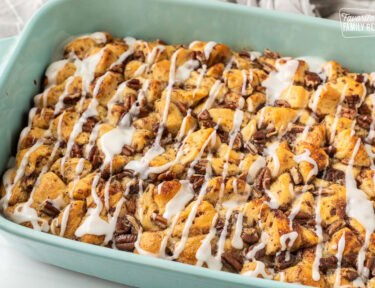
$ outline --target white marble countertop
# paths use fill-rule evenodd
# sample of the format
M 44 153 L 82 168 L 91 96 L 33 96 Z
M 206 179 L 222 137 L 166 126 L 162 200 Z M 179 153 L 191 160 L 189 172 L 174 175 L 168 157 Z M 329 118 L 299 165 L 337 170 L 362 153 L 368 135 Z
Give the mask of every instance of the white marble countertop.
M 7 242 L 0 233 L 0 265 L 1 287 L 12 288 L 32 287 L 45 288 L 79 288 L 85 287 L 96 288 L 102 287 L 111 288 L 130 288 L 130 287 L 112 282 L 93 277 L 83 274 L 67 270 L 51 265 L 45 264 L 34 260 L 17 251 L 17 247 L 12 246 L 11 243 Z

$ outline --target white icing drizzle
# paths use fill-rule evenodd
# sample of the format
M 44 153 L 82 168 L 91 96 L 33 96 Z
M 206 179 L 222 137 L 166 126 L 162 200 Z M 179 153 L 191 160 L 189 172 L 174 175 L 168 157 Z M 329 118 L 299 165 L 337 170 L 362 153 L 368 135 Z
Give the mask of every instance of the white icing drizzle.
M 98 44 L 103 44 L 107 42 L 107 38 L 105 33 L 101 32 L 95 32 L 91 34 L 86 34 L 76 39 L 90 38 L 96 42 Z
M 263 278 L 268 279 L 272 279 L 272 275 L 267 274 L 267 273 L 265 270 L 266 268 L 264 263 L 260 261 L 255 261 L 256 265 L 256 267 L 254 271 L 250 270 L 243 273 L 241 274 L 248 277 L 258 277 L 260 274 Z
M 276 71 L 272 71 L 269 75 L 267 79 L 262 82 L 262 86 L 266 87 L 266 91 L 267 103 L 272 105 L 288 87 L 293 84 L 293 79 L 299 64 L 298 60 L 292 59 L 283 58 L 277 60 L 275 65 Z M 283 65 L 279 62 L 286 61 Z
M 65 60 L 61 60 L 54 62 L 48 66 L 47 71 L 46 69 L 45 76 L 46 76 L 48 80 L 48 84 L 47 87 L 49 87 L 55 85 L 56 85 L 57 78 L 59 71 L 61 71 L 68 62 L 68 60 L 64 59 Z
M 115 62 L 111 64 L 110 69 L 111 69 L 118 65 L 122 64 L 128 57 L 134 53 L 134 47 L 137 42 L 136 39 L 135 39 L 131 37 L 127 37 L 125 38 L 124 39 L 125 43 L 129 46 L 128 50 L 126 51 L 122 54 L 119 57 Z
M 276 151 L 280 144 L 279 141 L 276 141 L 265 149 L 264 153 L 266 154 L 264 155 L 270 156 L 272 157 L 274 166 L 271 172 L 272 176 L 272 177 L 276 177 L 278 174 L 280 167 L 280 162 L 277 155 Z
M 207 42 L 204 48 L 204 52 L 205 58 L 208 62 L 208 60 L 210 57 L 212 51 L 216 45 L 217 43 L 213 41 L 208 41 L 210 42 Z
M 364 268 L 365 253 L 369 244 L 370 239 L 371 235 L 375 229 L 375 214 L 373 208 L 372 202 L 368 200 L 366 194 L 361 190 L 357 188 L 356 181 L 353 175 L 353 166 L 355 157 L 359 149 L 361 143 L 361 139 L 359 138 L 354 148 L 352 156 L 347 167 L 345 175 L 346 193 L 346 212 L 347 216 L 355 219 L 362 225 L 366 232 L 365 235 L 365 239 L 363 247 L 360 250 L 358 256 L 358 273 L 363 276 L 367 278 L 368 276 Z
M 335 274 L 336 278 L 335 279 L 334 288 L 342 287 L 341 286 L 341 272 L 340 274 L 341 268 L 342 258 L 345 247 L 345 232 L 344 232 L 341 237 L 339 241 L 337 250 L 338 250 L 336 255 L 337 261 L 337 266 Z
M 330 144 L 331 143 L 332 143 L 334 139 L 336 131 L 337 124 L 340 117 L 340 115 L 342 107 L 341 103 L 343 102 L 345 98 L 345 93 L 348 85 L 347 83 L 344 87 L 344 88 L 340 97 L 339 103 L 337 108 L 333 124 L 331 130 Z
M 233 120 L 233 125 L 232 130 L 229 135 L 229 141 L 228 150 L 225 157 L 225 161 L 223 169 L 222 176 L 221 174 L 223 180 L 226 179 L 228 171 L 230 150 L 231 151 L 235 140 L 240 130 L 243 119 L 244 112 L 240 109 L 236 109 L 235 112 Z M 224 181 L 221 183 L 221 187 L 219 195 L 219 200 L 222 198 L 225 184 Z
M 68 219 L 69 219 L 69 215 L 71 207 L 71 204 L 69 204 L 65 209 L 63 214 L 62 216 L 60 232 L 59 236 L 63 237 L 65 233 L 67 225 Z
M 181 181 L 180 180 L 181 186 L 181 187 L 176 195 L 167 203 L 163 217 L 169 220 L 183 209 L 185 208 L 186 204 L 190 202 L 194 197 L 194 192 L 189 181 L 185 180 Z
M 222 264 L 220 260 L 218 262 L 217 258 L 212 255 L 212 250 L 211 241 L 215 238 L 216 232 L 215 224 L 216 224 L 218 216 L 216 213 L 212 221 L 209 233 L 204 240 L 203 240 L 201 245 L 197 251 L 195 257 L 197 260 L 196 266 L 201 266 L 205 263 L 206 263 L 209 269 L 217 270 L 221 270 Z
M 216 80 L 214 84 L 211 88 L 209 94 L 209 95 L 202 109 L 202 111 L 210 109 L 214 103 L 217 96 L 221 89 L 223 84 L 220 80 Z
M 243 224 L 243 213 L 240 212 L 238 215 L 236 222 L 235 231 L 234 235 L 231 242 L 232 246 L 233 247 L 237 249 L 242 249 L 243 247 L 243 241 L 241 237 L 242 230 Z
M 297 155 L 294 156 L 294 160 L 298 163 L 303 162 L 307 162 L 313 165 L 313 167 L 312 169 L 307 176 L 306 182 L 308 182 L 311 178 L 312 177 L 318 174 L 318 166 L 315 160 L 310 157 L 311 153 L 311 152 L 309 149 L 305 148 L 305 152 L 301 154 Z
M 54 113 L 54 115 L 56 115 L 60 113 L 61 109 L 65 108 L 64 107 L 64 103 L 63 101 L 66 95 L 67 96 L 69 94 L 68 90 L 70 85 L 71 85 L 75 78 L 74 76 L 70 76 L 66 81 L 63 93 L 59 96 L 59 99 L 55 106 Z
M 296 59 L 305 61 L 308 65 L 309 67 L 309 71 L 313 72 L 319 75 L 319 76 L 322 74 L 323 66 L 327 61 L 324 59 L 320 57 L 308 56 L 297 57 Z

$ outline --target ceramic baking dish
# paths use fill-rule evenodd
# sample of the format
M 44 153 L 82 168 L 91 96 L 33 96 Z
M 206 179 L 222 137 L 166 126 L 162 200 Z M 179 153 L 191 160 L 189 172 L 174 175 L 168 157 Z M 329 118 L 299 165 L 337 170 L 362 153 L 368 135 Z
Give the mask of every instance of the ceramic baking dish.
M 9 157 L 15 154 L 17 140 L 21 129 L 25 125 L 27 115 L 33 96 L 40 90 L 40 81 L 47 64 L 56 56 L 56 52 L 69 37 L 95 31 L 107 31 L 117 36 L 131 36 L 149 40 L 159 38 L 169 43 L 188 43 L 194 40 L 212 40 L 230 45 L 234 49 L 247 49 L 262 50 L 266 47 L 279 52 L 283 55 L 294 56 L 310 55 L 332 59 L 357 72 L 375 70 L 374 38 L 343 39 L 339 23 L 325 20 L 210 1 L 184 0 L 54 0 L 44 6 L 29 23 L 15 45 L 15 48 L 7 60 L 0 81 L 0 172 L 3 173 Z M 299 287 L 295 285 L 254 278 L 250 278 L 230 273 L 214 271 L 183 264 L 90 245 L 31 230 L 11 222 L 0 216 L 0 231 L 24 253 L 43 262 L 137 287 L 216 287 Z M 11 40 L 1 40 L 0 51 L 5 51 Z

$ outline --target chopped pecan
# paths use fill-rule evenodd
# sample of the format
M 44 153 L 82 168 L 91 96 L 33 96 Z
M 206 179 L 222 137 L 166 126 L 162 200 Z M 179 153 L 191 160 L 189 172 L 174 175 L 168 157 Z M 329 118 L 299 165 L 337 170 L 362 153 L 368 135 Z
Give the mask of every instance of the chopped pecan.
M 333 156 L 337 151 L 337 150 L 334 146 L 330 145 L 330 146 L 323 147 L 323 149 L 327 154 L 328 155 L 331 157 L 333 157 Z
M 216 125 L 216 123 L 210 120 L 205 120 L 207 121 L 202 121 L 201 124 L 202 128 L 206 129 L 209 128 L 214 128 Z
M 252 135 L 252 139 L 254 143 L 266 143 L 267 138 L 267 134 L 264 130 L 260 130 L 256 132 Z
M 129 95 L 125 98 L 123 106 L 124 106 L 125 113 L 127 113 L 134 104 L 136 102 L 136 98 L 134 94 L 131 94 Z
M 296 263 L 296 259 L 297 257 L 289 252 L 290 251 L 283 251 L 276 255 L 275 260 L 274 267 L 277 271 L 282 270 L 294 265 Z
M 336 268 L 337 267 L 337 263 L 338 259 L 333 255 L 330 256 L 326 258 L 321 258 L 320 261 L 319 269 L 324 273 L 328 272 L 327 271 L 327 270 Z
M 178 101 L 175 103 L 176 105 L 183 115 L 187 115 L 188 110 L 186 106 L 182 102 Z
M 158 214 L 154 215 L 151 215 L 151 220 L 158 226 L 162 229 L 166 229 L 168 226 L 168 220 L 162 216 Z
M 70 153 L 70 157 L 73 158 L 81 158 L 82 154 L 81 147 L 76 143 L 75 142 L 72 146 L 71 152 Z
M 193 168 L 196 174 L 200 174 L 204 175 L 206 172 L 207 165 L 209 164 L 208 161 L 209 160 L 203 159 L 205 160 L 200 160 L 195 164 Z
M 98 121 L 97 120 L 95 117 L 88 117 L 86 121 L 83 125 L 82 127 L 82 131 L 86 132 L 91 133 L 94 127 Z
M 268 73 L 272 73 L 271 72 L 276 70 L 275 67 L 270 64 L 266 62 L 261 63 L 263 64 L 263 68 L 262 66 L 263 70 L 264 70 Z
M 132 146 L 125 144 L 122 148 L 122 154 L 126 156 L 130 156 L 134 154 L 135 150 Z
M 340 116 L 343 117 L 353 120 L 354 119 L 356 114 L 356 110 L 354 109 L 341 106 Z
M 140 184 L 139 180 L 135 180 L 131 182 L 130 183 L 128 186 L 128 194 L 132 195 L 133 194 L 137 194 L 139 192 L 140 188 Z
M 132 79 L 126 82 L 126 86 L 136 91 L 138 91 L 141 87 L 141 81 L 140 83 L 139 79 Z
M 342 171 L 337 169 L 332 168 L 328 168 L 325 174 L 324 180 L 331 181 L 329 182 L 334 182 L 341 185 L 345 185 L 345 172 Z
M 241 256 L 239 255 L 235 255 L 234 253 L 228 252 L 226 252 L 221 255 L 221 259 L 223 264 L 227 269 L 237 272 L 241 271 L 241 270 L 243 266 L 243 260 Z
M 365 103 L 363 103 L 358 109 L 358 113 L 362 115 L 371 115 L 371 111 L 367 104 Z
M 314 88 L 314 89 L 319 85 L 321 84 L 322 80 L 319 76 L 319 75 L 313 72 L 306 71 L 305 73 L 304 80 L 305 86 L 309 88 Z
M 357 74 L 356 73 L 355 78 L 356 81 L 361 83 L 365 82 L 365 77 L 361 74 Z
M 299 124 L 295 124 L 293 123 L 290 128 L 289 131 L 295 133 L 301 133 L 305 130 L 306 126 Z M 309 131 L 313 130 L 311 129 L 313 128 L 308 128 Z
M 205 180 L 205 177 L 203 175 L 197 174 L 193 174 L 195 175 L 192 175 L 190 180 L 191 180 L 193 186 L 193 190 L 197 193 L 199 192 Z
M 289 103 L 285 100 L 284 100 L 279 99 L 275 101 L 274 104 L 275 107 L 282 107 L 289 108 L 291 107 Z
M 125 207 L 126 205 L 127 212 L 134 215 L 134 214 L 136 211 L 136 201 L 134 199 L 130 199 L 125 202 Z
M 244 242 L 249 245 L 251 245 L 259 241 L 259 236 L 256 229 L 254 228 L 243 228 L 243 230 L 241 234 L 241 237 Z
M 176 173 L 172 171 L 169 170 L 165 172 L 158 175 L 157 180 L 160 181 L 168 181 L 172 180 L 176 178 Z
M 53 205 L 52 202 L 48 201 L 45 201 L 44 205 L 41 211 L 47 215 L 53 218 L 57 216 L 60 212 L 60 210 Z
M 246 151 L 253 155 L 257 155 L 258 154 L 258 150 L 256 146 L 253 144 L 249 142 L 248 142 L 244 144 L 244 147 Z
M 354 109 L 358 103 L 360 103 L 361 98 L 360 97 L 360 96 L 356 94 L 354 95 L 349 95 L 345 97 L 344 102 L 349 108 Z
M 292 167 L 289 171 L 290 174 L 295 185 L 298 185 L 302 183 L 303 179 L 302 175 L 301 174 L 297 168 L 296 167 Z
M 329 236 L 331 236 L 342 228 L 346 226 L 346 222 L 344 220 L 340 219 L 335 221 L 328 226 L 326 231 Z
M 211 119 L 210 115 L 208 111 L 209 110 L 203 110 L 200 114 L 199 112 L 198 119 L 201 120 L 207 120 Z
M 134 246 L 137 239 L 137 235 L 129 234 L 122 234 L 115 237 L 115 245 L 117 249 L 124 251 L 133 251 L 135 247 L 136 246 Z
M 255 184 L 255 188 L 259 191 L 265 191 L 267 188 L 267 191 L 270 187 L 271 181 L 271 172 L 269 168 L 268 167 L 264 167 L 258 174 L 256 178 Z
M 369 130 L 371 126 L 373 120 L 371 116 L 372 115 L 358 115 L 357 118 L 357 122 L 360 127 L 366 130 Z
M 90 151 L 89 154 L 89 160 L 91 163 L 94 169 L 98 168 L 101 165 L 102 161 L 98 147 L 95 144 Z

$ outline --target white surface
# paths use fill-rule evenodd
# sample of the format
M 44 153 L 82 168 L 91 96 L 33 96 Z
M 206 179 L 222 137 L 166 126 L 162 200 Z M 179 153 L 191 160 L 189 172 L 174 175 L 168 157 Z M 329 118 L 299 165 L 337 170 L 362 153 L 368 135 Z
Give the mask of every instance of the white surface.
M 67 288 L 80 288 L 84 287 L 97 288 L 101 287 L 112 288 L 126 288 L 129 286 L 122 285 L 79 273 L 70 271 L 57 267 L 39 262 L 36 261 L 28 257 L 17 251 L 17 247 L 13 246 L 5 240 L 0 233 L 0 265 L 1 287 L 8 288 L 20 288 L 27 287 L 32 288 L 36 287 L 41 288 Z

